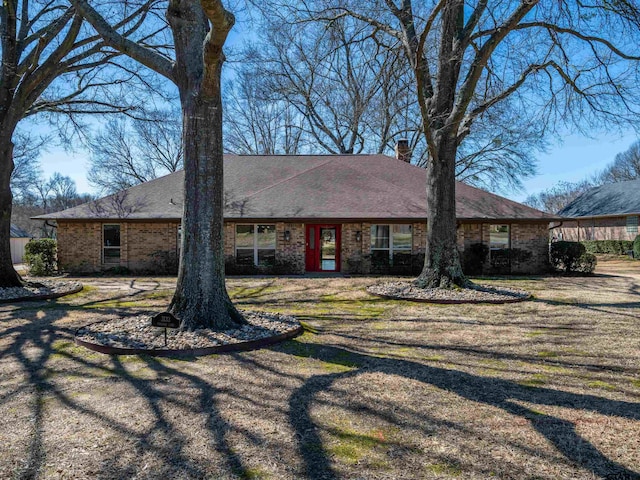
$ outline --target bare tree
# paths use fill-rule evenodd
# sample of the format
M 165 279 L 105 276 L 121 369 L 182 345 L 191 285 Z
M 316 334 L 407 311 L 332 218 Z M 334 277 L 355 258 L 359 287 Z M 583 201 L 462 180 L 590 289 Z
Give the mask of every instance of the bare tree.
M 119 60 L 120 53 L 109 48 L 105 44 L 65 0 L 38 2 L 26 0 L 4 0 L 0 6 L 0 45 L 2 57 L 0 68 L 0 287 L 21 285 L 21 279 L 12 266 L 10 250 L 10 224 L 12 205 L 11 178 L 14 168 L 14 135 L 20 120 L 36 114 L 63 117 L 75 123 L 77 114 L 125 112 L 135 107 L 121 95 L 126 82 L 139 76 L 134 67 L 122 65 L 116 72 L 114 66 Z M 124 5 L 110 4 L 113 11 L 126 12 L 117 27 L 126 37 L 138 34 L 141 20 L 153 14 L 154 0 L 134 0 Z M 138 36 L 153 44 L 154 33 Z
M 578 182 L 560 182 L 552 187 L 530 196 L 523 203 L 537 209 L 550 213 L 556 214 L 579 196 L 588 190 L 598 185 L 592 181 L 586 179 Z
M 43 147 L 47 139 L 45 138 L 37 138 L 24 131 L 15 131 L 13 138 L 14 147 L 13 154 L 14 167 L 11 174 L 10 185 L 14 199 L 20 200 L 32 194 L 41 174 L 39 159 Z
M 261 95 L 255 96 L 255 88 L 247 92 L 246 101 L 256 105 L 272 105 L 282 101 L 295 107 L 302 119 L 304 145 L 313 153 L 367 152 L 392 153 L 397 139 L 408 138 L 412 153 L 411 162 L 422 167 L 428 164 L 428 151 L 423 131 L 413 74 L 398 39 L 387 36 L 376 27 L 343 17 L 325 23 L 293 20 L 286 10 L 263 2 L 257 6 L 262 13 L 261 30 L 265 32 L 244 55 L 243 66 L 251 65 L 254 82 L 259 81 Z M 456 162 L 456 179 L 481 187 L 503 191 L 521 189 L 523 179 L 535 173 L 536 161 L 533 154 L 544 147 L 541 132 L 544 128 L 541 123 L 519 118 L 520 111 L 504 101 L 501 106 L 480 116 L 473 131 L 461 143 Z M 251 139 L 251 121 L 234 130 L 233 141 Z M 225 119 L 226 124 L 236 125 L 236 112 Z M 238 91 L 236 96 L 244 95 L 245 91 Z
M 246 322 L 230 300 L 225 286 L 223 236 L 223 158 L 221 72 L 224 61 L 223 47 L 234 22 L 234 16 L 225 9 L 221 0 L 169 0 L 167 18 L 172 31 L 175 50 L 175 62 L 148 49 L 144 45 L 124 38 L 87 0 L 71 0 L 74 4 L 103 37 L 105 42 L 171 81 L 178 87 L 182 109 L 185 180 L 181 254 L 177 285 L 170 309 L 181 321 L 181 329 L 207 328 L 225 329 Z
M 296 154 L 308 151 L 309 143 L 304 130 L 304 119 L 296 109 L 286 102 L 273 97 L 272 93 L 265 87 L 265 77 L 259 69 L 244 65 L 237 74 L 235 79 L 228 84 L 224 96 L 225 105 L 224 120 L 225 150 L 236 154 Z
M 336 153 L 360 153 L 366 151 L 382 152 L 393 144 L 394 136 L 404 136 L 397 118 L 408 108 L 402 84 L 407 84 L 402 77 L 407 71 L 404 61 L 398 61 L 398 55 L 381 47 L 368 29 L 344 18 L 325 26 L 312 23 L 288 24 L 273 10 L 265 15 L 264 28 L 266 34 L 260 43 L 249 49 L 245 56 L 263 76 L 264 101 L 278 101 L 293 106 L 303 119 L 302 128 L 317 152 Z M 411 106 L 415 107 L 415 99 Z
M 174 111 L 156 111 L 150 113 L 144 119 L 114 119 L 107 123 L 106 128 L 89 140 L 91 159 L 88 177 L 90 183 L 104 193 L 110 194 L 181 169 L 183 164 L 181 137 L 181 119 L 179 113 Z
M 613 162 L 605 168 L 603 172 L 599 176 L 602 183 L 611 183 L 632 180 L 640 179 L 640 141 L 636 141 L 625 151 L 617 154 Z
M 468 284 L 461 268 L 456 243 L 455 174 L 459 148 L 485 114 L 507 101 L 517 104 L 522 115 L 544 123 L 543 134 L 559 124 L 576 125 L 585 129 L 607 120 L 611 124 L 630 122 L 637 117 L 639 98 L 636 55 L 638 38 L 638 10 L 631 2 L 594 1 L 587 4 L 576 1 L 549 2 L 529 0 L 519 2 L 442 0 L 424 3 L 407 0 L 374 0 L 370 2 L 343 0 L 338 4 L 325 0 L 310 4 L 303 2 L 286 2 L 302 20 L 332 22 L 348 16 L 369 25 L 400 43 L 413 73 L 427 151 L 427 246 L 424 269 L 415 282 L 418 287 L 449 287 Z
M 47 179 L 42 176 L 42 172 L 38 170 L 30 181 L 29 190 L 15 199 L 12 211 L 12 222 L 28 232 L 34 236 L 43 237 L 55 237 L 55 227 L 46 221 L 30 220 L 34 216 L 67 209 L 87 202 L 93 199 L 90 194 L 78 194 L 75 182 L 69 177 L 56 172 Z

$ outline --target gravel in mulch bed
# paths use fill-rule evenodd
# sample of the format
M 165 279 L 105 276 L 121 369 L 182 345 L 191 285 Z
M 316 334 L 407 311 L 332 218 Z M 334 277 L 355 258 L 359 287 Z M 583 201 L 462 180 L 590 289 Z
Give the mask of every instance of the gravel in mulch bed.
M 248 323 L 236 329 L 221 331 L 215 331 L 208 329 L 199 329 L 192 331 L 168 329 L 166 346 L 164 329 L 151 326 L 151 317 L 154 313 L 135 316 L 121 317 L 88 325 L 77 330 L 76 335 L 76 342 L 104 353 L 136 353 L 183 352 L 193 354 L 206 354 L 221 351 L 241 350 L 246 343 L 256 347 L 295 336 L 302 331 L 301 325 L 294 317 L 270 313 L 241 311 Z
M 459 303 L 490 303 L 495 304 L 519 302 L 531 298 L 531 294 L 526 291 L 504 287 L 494 287 L 489 285 L 473 284 L 469 287 L 451 290 L 436 288 L 419 288 L 409 282 L 392 282 L 373 285 L 366 288 L 369 293 L 385 298 L 430 303 L 458 304 Z
M 25 280 L 23 287 L 16 287 L 0 288 L 0 303 L 7 303 L 21 301 L 48 299 L 56 298 L 78 292 L 83 288 L 82 284 L 76 281 L 55 280 L 49 279 L 32 278 Z

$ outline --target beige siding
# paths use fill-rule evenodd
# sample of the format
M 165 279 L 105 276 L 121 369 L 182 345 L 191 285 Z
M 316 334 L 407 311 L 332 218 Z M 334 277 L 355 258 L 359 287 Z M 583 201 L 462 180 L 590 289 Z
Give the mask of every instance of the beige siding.
M 620 216 L 618 217 L 612 217 L 563 222 L 562 226 L 552 230 L 552 235 L 559 237 L 561 234 L 563 240 L 572 241 L 597 240 L 634 240 L 639 232 L 627 232 L 626 224 L 627 220 L 627 216 Z

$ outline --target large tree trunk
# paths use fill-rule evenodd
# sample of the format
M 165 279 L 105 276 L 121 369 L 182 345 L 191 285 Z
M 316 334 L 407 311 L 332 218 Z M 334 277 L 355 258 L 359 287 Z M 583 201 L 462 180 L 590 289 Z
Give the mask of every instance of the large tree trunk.
M 181 321 L 181 328 L 191 330 L 198 328 L 207 328 L 222 330 L 236 327 L 247 322 L 230 301 L 225 285 L 223 231 L 224 198 L 223 191 L 223 164 L 222 101 L 220 83 L 221 70 L 224 57 L 221 48 L 214 53 L 205 50 L 205 61 L 212 62 L 199 71 L 197 67 L 191 77 L 181 82 L 180 88 L 183 117 L 184 169 L 185 173 L 181 255 L 176 291 L 169 310 Z M 188 31 L 182 35 L 191 35 L 189 40 L 193 41 L 194 33 Z M 200 82 L 193 81 L 196 76 L 202 77 Z M 194 21 L 196 33 L 198 23 Z M 197 14 L 202 15 L 201 11 L 196 10 Z
M 468 282 L 465 277 L 462 270 L 456 243 L 456 232 L 457 226 L 455 192 L 455 162 L 457 146 L 455 137 L 446 135 L 440 141 L 438 148 L 438 155 L 436 159 L 430 159 L 427 168 L 427 236 L 424 268 L 420 275 L 414 282 L 418 286 L 424 288 L 452 288 L 456 286 L 465 286 Z
M 5 287 L 13 287 L 22 285 L 22 280 L 13 267 L 10 245 L 10 233 L 12 206 L 12 195 L 10 185 L 11 174 L 14 166 L 13 157 L 12 129 L 6 128 L 0 122 L 0 288 Z
M 221 99 L 204 99 L 202 94 L 185 99 L 183 103 L 185 191 L 182 231 L 181 258 L 176 291 L 169 310 L 180 320 L 182 329 L 209 328 L 221 330 L 236 327 L 245 321 L 233 305 L 227 293 L 225 284 L 223 234 L 223 165 Z

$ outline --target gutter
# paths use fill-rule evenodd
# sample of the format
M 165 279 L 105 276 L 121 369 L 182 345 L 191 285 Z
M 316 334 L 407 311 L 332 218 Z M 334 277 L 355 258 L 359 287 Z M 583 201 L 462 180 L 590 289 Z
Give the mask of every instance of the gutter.
M 554 229 L 562 227 L 563 223 L 564 225 L 564 220 L 561 220 L 558 225 L 554 225 L 549 227 L 549 231 L 554 230 Z

